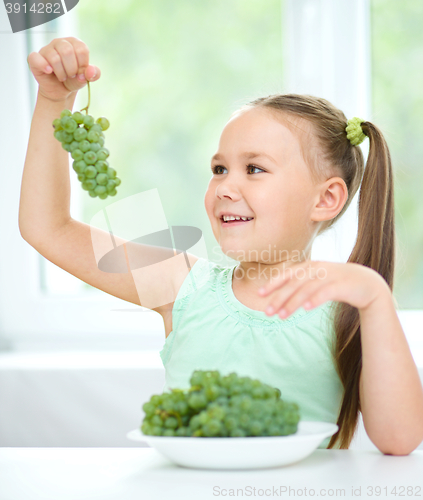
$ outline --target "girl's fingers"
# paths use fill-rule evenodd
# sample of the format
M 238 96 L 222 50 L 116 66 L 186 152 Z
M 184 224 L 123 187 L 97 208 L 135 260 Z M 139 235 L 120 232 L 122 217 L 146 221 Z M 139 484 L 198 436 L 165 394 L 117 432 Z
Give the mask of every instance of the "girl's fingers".
M 287 318 L 300 307 L 304 306 L 305 302 L 311 302 L 311 306 L 306 309 L 309 310 L 317 306 L 316 299 L 315 301 L 316 295 L 324 291 L 330 291 L 334 283 L 329 283 L 318 280 L 316 281 L 309 281 L 288 298 L 288 299 L 281 304 L 279 306 L 275 313 L 278 313 L 281 318 Z
M 27 61 L 30 70 L 36 78 L 45 74 L 51 74 L 53 70 L 48 62 L 39 52 L 33 52 L 28 55 Z
M 89 65 L 89 50 L 86 44 L 77 38 L 73 37 L 68 37 L 62 40 L 67 41 L 73 48 L 75 56 L 77 60 L 77 68 L 78 80 L 82 82 L 87 80 L 90 81 L 95 81 L 99 79 L 101 75 L 101 71 L 97 66 Z M 84 75 L 84 78 L 81 78 L 80 75 Z
M 305 281 L 295 281 L 291 280 L 290 282 L 281 288 L 274 291 L 272 295 L 268 305 L 265 310 L 265 314 L 271 315 L 276 314 L 281 308 L 297 291 L 297 290 L 306 285 Z
M 86 72 L 89 66 L 89 50 L 87 45 L 83 42 L 77 38 L 73 37 L 68 37 L 63 40 L 68 41 L 73 47 L 75 56 L 77 60 L 77 64 L 78 68 L 77 73 L 78 75 L 83 74 L 85 77 L 85 81 L 87 77 Z
M 88 47 L 85 43 L 78 39 L 74 37 L 68 37 L 63 40 L 68 41 L 73 47 L 77 62 L 79 68 L 84 68 L 88 67 L 89 63 L 89 51 Z
M 317 276 L 314 269 L 310 268 L 308 274 L 304 268 L 297 268 L 295 273 L 291 279 L 278 289 L 273 292 L 271 300 L 269 304 L 274 310 L 269 314 L 274 314 L 281 309 L 286 302 L 300 290 L 307 286 L 311 289 L 317 288 L 321 286 L 325 280 L 326 276 L 322 279 Z
M 40 54 L 47 60 L 48 64 L 52 67 L 55 74 L 58 80 L 62 82 L 66 80 L 67 76 L 64 68 L 62 62 L 61 56 L 54 48 L 48 47 L 41 49 Z
M 302 283 L 306 277 L 315 279 L 317 270 L 320 262 L 316 261 L 302 261 L 302 262 L 294 264 L 282 270 L 277 278 L 272 279 L 272 281 L 259 289 L 258 292 L 260 296 L 264 297 L 268 295 L 279 288 L 283 287 L 286 283 L 300 280 Z
M 312 304 L 305 309 L 310 310 L 318 305 L 313 297 L 322 291 L 329 290 L 332 284 L 327 282 L 311 281 L 303 287 L 294 294 L 279 308 L 278 313 L 281 318 L 285 318 L 289 316 L 294 312 L 300 307 L 304 307 L 306 302 L 310 302 Z M 281 314 L 282 311 L 285 314 Z
M 76 57 L 74 46 L 67 40 L 63 39 L 59 39 L 54 46 L 55 50 L 60 54 L 62 65 L 64 69 L 66 78 L 71 78 L 75 77 L 78 71 L 78 61 Z
M 100 69 L 96 66 L 90 65 L 85 71 L 85 77 L 90 81 L 95 81 L 99 79 L 101 75 L 101 73 Z
M 54 74 L 60 82 L 64 82 L 69 79 L 77 77 L 76 83 L 85 85 L 86 81 L 94 82 L 100 78 L 101 72 L 97 66 L 89 65 L 89 50 L 86 44 L 80 40 L 74 37 L 67 37 L 53 40 L 38 52 L 34 52 L 29 55 L 27 60 L 31 70 L 36 78 L 37 77 L 48 74 Z M 70 89 L 74 88 L 73 82 Z M 68 88 L 69 83 L 65 85 Z

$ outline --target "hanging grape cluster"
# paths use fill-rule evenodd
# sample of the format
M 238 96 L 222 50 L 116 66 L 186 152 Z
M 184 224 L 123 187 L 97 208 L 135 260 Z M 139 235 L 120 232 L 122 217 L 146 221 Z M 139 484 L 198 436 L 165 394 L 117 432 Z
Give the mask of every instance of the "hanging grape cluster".
M 53 121 L 54 137 L 62 143 L 62 147 L 71 154 L 73 161 L 72 167 L 77 174 L 84 190 L 88 191 L 90 196 L 105 199 L 109 196 L 117 195 L 116 187 L 120 185 L 121 181 L 116 174 L 116 170 L 110 167 L 108 162 L 109 152 L 104 146 L 105 141 L 103 132 L 109 128 L 109 122 L 106 117 L 101 117 L 96 120 L 89 114 L 84 115 L 78 111 L 73 113 L 68 109 L 64 109 L 59 117 Z
M 282 401 L 280 390 L 251 377 L 240 377 L 235 372 L 223 377 L 217 370 L 209 371 L 195 370 L 190 379 L 191 388 L 185 390 L 174 388 L 168 393 L 153 396 L 142 407 L 145 414 L 141 427 L 142 432 L 146 435 L 185 437 L 243 437 L 266 436 L 284 436 L 295 433 L 300 419 L 299 407 L 297 403 Z

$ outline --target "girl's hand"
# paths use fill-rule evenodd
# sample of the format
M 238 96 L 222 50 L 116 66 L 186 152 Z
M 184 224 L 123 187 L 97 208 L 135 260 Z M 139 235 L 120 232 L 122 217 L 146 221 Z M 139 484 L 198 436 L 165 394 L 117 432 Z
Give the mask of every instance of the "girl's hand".
M 355 263 L 338 263 L 308 260 L 295 264 L 288 268 L 276 278 L 259 290 L 259 296 L 264 297 L 269 296 L 269 305 L 274 311 L 264 310 L 270 316 L 277 314 L 282 318 L 286 318 L 300 307 L 309 310 L 319 306 L 327 301 L 337 301 L 347 303 L 359 309 L 365 309 L 382 293 L 386 293 L 386 289 L 391 293 L 389 286 L 382 276 L 371 268 Z
M 85 43 L 78 39 L 73 37 L 67 37 L 54 39 L 39 51 L 30 53 L 27 60 L 30 69 L 39 85 L 38 93 L 53 101 L 59 101 L 66 100 L 72 92 L 76 92 L 86 85 L 87 80 L 91 82 L 99 79 L 101 74 L 100 69 L 95 66 L 89 65 L 89 50 Z

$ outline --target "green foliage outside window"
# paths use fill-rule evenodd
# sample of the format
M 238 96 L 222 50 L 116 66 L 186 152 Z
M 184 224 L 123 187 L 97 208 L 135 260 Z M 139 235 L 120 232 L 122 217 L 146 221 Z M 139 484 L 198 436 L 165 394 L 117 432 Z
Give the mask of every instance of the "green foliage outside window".
M 423 204 L 422 200 L 423 178 L 423 71 L 423 32 L 422 28 L 423 12 L 423 2 L 412 0 L 371 0 L 372 53 L 372 84 L 373 88 L 372 103 L 372 118 L 385 135 L 391 152 L 395 178 L 396 227 L 398 244 L 397 267 L 394 282 L 395 295 L 400 309 L 423 309 Z
M 95 116 L 106 115 L 111 123 L 107 136 L 110 162 L 122 180 L 117 196 L 105 202 L 83 196 L 83 220 L 88 223 L 93 215 L 109 203 L 146 190 L 157 188 L 169 225 L 190 225 L 198 227 L 203 231 L 209 258 L 213 259 L 217 247 L 204 206 L 204 195 L 211 176 L 210 159 L 217 149 L 221 131 L 234 110 L 255 97 L 283 91 L 282 30 L 282 0 L 215 0 L 211 2 L 194 2 L 190 0 L 128 1 L 103 0 L 99 2 L 80 2 L 78 6 L 78 35 L 90 48 L 90 61 L 102 69 L 101 79 L 91 86 L 91 113 Z M 150 214 L 135 214 L 134 217 L 148 217 Z

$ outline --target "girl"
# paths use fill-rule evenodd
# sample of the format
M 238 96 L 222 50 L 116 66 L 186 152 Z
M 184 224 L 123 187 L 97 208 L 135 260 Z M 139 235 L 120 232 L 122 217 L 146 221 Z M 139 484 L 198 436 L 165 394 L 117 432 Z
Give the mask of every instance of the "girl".
M 319 447 L 349 448 L 361 411 L 368 436 L 383 454 L 408 455 L 423 440 L 423 392 L 420 379 L 397 315 L 392 294 L 394 270 L 394 220 L 393 175 L 388 147 L 379 129 L 374 124 L 355 118 L 347 122 L 345 115 L 326 100 L 306 95 L 275 95 L 255 100 L 234 113 L 224 129 L 211 165 L 212 177 L 205 195 L 205 206 L 215 236 L 223 252 L 237 260 L 237 264 L 226 268 L 188 253 L 188 268 L 180 253 L 167 261 L 166 273 L 153 265 L 149 279 L 135 287 L 131 273 L 104 273 L 98 269 L 92 246 L 91 231 L 98 241 L 108 241 L 109 234 L 70 218 L 69 157 L 52 134 L 51 124 L 64 108 L 72 109 L 77 91 L 89 81 L 100 79 L 100 68 L 89 64 L 89 50 L 81 40 L 72 37 L 57 39 L 28 56 L 28 64 L 39 85 L 22 180 L 19 225 L 23 238 L 50 261 L 91 285 L 140 306 L 143 284 L 146 291 L 144 305 L 160 313 L 165 321 L 166 340 L 161 355 L 166 371 L 166 388 L 187 386 L 193 369 L 214 369 L 253 377 L 280 389 L 283 399 L 299 403 L 302 419 L 337 422 L 340 430 Z M 312 241 L 335 223 L 347 209 L 360 185 L 358 237 L 347 264 L 310 260 Z M 165 249 L 138 245 L 116 238 L 126 251 L 152 259 Z M 366 169 L 359 144 L 367 136 L 371 143 Z M 176 300 L 163 300 L 173 294 Z

